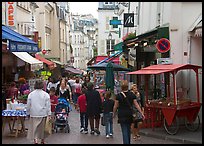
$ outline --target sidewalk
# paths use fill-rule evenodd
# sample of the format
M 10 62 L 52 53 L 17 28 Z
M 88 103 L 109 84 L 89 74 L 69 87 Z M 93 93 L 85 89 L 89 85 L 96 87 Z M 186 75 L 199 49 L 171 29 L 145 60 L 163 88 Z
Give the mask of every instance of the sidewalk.
M 140 130 L 140 134 L 143 135 L 152 137 L 162 139 L 170 140 L 183 143 L 186 144 L 202 144 L 202 124 L 201 124 L 199 129 L 197 131 L 193 132 L 187 130 L 184 126 L 180 126 L 179 129 L 178 133 L 175 135 L 169 135 L 165 130 L 163 127 L 156 127 L 153 131 L 152 128 L 143 128 Z

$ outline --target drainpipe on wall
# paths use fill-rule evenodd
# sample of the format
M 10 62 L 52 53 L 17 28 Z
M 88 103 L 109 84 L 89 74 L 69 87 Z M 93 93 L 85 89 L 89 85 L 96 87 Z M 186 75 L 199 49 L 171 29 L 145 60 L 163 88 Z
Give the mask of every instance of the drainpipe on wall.
M 130 2 L 128 2 L 128 13 L 130 13 Z M 127 29 L 127 35 L 129 32 L 129 26 Z
M 60 45 L 61 41 L 60 43 L 61 36 L 60 23 L 60 19 L 61 21 L 60 16 L 60 6 L 59 9 L 59 57 L 61 62 L 61 43 Z M 57 7 L 58 7 L 58 6 L 57 5 Z
M 192 36 L 189 35 L 188 38 L 188 63 L 191 64 L 191 46 Z
M 139 3 L 138 6 L 138 28 L 139 30 L 140 18 L 140 14 L 141 2 L 137 2 Z
M 191 64 L 191 47 L 192 37 L 190 34 L 188 37 L 188 64 Z M 188 70 L 188 78 L 187 76 L 188 82 L 188 83 L 187 87 L 188 85 L 187 90 L 187 96 L 189 96 L 188 91 L 189 93 L 190 87 L 190 80 L 191 74 L 191 70 Z
M 67 34 L 68 36 L 67 29 L 67 21 L 65 21 L 65 39 L 66 43 L 65 41 L 66 45 L 66 52 L 65 50 L 66 54 L 65 56 L 67 57 L 65 57 L 66 59 L 65 58 L 67 64 L 67 59 L 68 47 Z M 66 13 L 66 12 L 65 11 L 65 13 Z M 66 19 L 66 18 L 65 17 L 65 19 Z

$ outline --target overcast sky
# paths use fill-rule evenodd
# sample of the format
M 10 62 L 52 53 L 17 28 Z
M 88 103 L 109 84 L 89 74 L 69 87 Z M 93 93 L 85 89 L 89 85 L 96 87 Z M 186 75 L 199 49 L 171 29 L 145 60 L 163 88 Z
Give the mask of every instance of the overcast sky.
M 70 12 L 74 13 L 75 14 L 92 14 L 94 17 L 95 18 L 99 19 L 98 18 L 98 11 L 97 13 L 98 6 L 98 2 L 70 2 Z

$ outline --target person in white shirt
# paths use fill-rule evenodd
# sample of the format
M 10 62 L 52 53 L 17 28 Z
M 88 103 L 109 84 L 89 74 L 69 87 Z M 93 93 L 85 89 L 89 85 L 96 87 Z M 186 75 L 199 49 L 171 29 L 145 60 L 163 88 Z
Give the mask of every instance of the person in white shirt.
M 41 143 L 44 144 L 44 142 L 45 134 L 44 136 L 46 118 L 52 119 L 51 118 L 51 110 L 50 97 L 48 93 L 44 91 L 43 90 L 43 82 L 41 81 L 36 81 L 35 86 L 35 90 L 31 92 L 28 96 L 27 102 L 27 106 L 26 111 L 27 109 L 27 114 L 30 118 L 29 117 L 29 122 L 27 138 L 35 141 L 34 142 L 36 145 L 39 138 L 40 140 L 41 138 Z
M 76 110 L 77 108 L 77 102 L 78 98 L 82 93 L 82 86 L 79 82 L 79 77 L 76 77 L 76 81 L 73 85 L 74 88 L 73 93 L 73 102 L 74 104 Z
M 54 87 L 55 89 L 56 90 L 58 83 L 55 83 L 54 79 L 52 78 L 51 77 L 50 81 L 47 86 L 47 92 L 49 93 L 51 87 Z
M 75 79 L 73 75 L 71 75 L 69 80 L 68 81 L 72 89 L 72 93 L 74 89 L 72 88 L 74 88 L 73 85 L 75 83 Z

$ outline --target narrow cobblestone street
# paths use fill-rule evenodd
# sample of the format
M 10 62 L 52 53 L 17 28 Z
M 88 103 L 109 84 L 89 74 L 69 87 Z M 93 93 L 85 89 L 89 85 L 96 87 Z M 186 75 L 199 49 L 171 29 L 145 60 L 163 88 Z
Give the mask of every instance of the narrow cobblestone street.
M 101 134 L 97 136 L 98 135 L 90 135 L 90 133 L 86 134 L 83 134 L 79 132 L 80 129 L 79 124 L 80 126 L 79 119 L 79 113 L 75 110 L 73 109 L 70 113 L 69 117 L 69 121 L 71 130 L 70 133 L 63 133 L 65 132 L 61 131 L 58 133 L 54 133 L 51 135 L 46 139 L 46 143 L 51 144 L 122 144 L 122 136 L 121 129 L 119 124 L 117 124 L 117 119 L 118 118 L 114 119 L 114 137 L 112 138 L 106 139 L 105 134 L 105 127 L 101 126 L 100 127 Z M 20 135 L 17 138 L 8 136 L 8 125 L 6 125 L 5 130 L 2 136 L 2 143 L 5 144 L 31 144 L 33 143 L 24 137 L 26 136 Z M 173 143 L 176 144 L 180 144 L 177 142 L 164 140 L 162 139 L 155 138 L 144 136 L 142 134 L 142 137 L 140 141 L 132 141 L 132 144 L 169 144 Z M 27 119 L 26 122 L 27 124 Z

